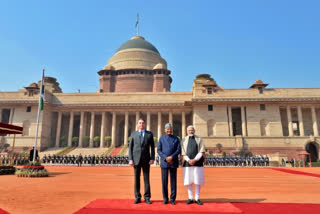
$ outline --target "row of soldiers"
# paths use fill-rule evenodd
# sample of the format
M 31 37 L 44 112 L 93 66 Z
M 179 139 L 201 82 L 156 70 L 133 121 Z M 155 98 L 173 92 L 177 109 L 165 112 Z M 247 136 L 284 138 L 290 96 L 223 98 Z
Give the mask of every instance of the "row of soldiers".
M 84 165 L 89 166 L 102 165 L 119 166 L 123 166 L 128 165 L 129 159 L 128 161 L 128 156 L 113 156 L 99 155 L 88 155 L 83 156 L 80 154 L 78 155 L 48 155 L 44 155 L 42 159 L 42 164 L 47 165 L 75 165 L 80 166 Z
M 29 163 L 29 158 L 27 156 L 15 155 L 13 157 L 13 165 L 18 165 L 20 166 L 25 165 Z M 0 164 L 3 165 L 9 165 L 11 160 L 11 157 L 8 155 L 4 155 L 0 156 Z
M 267 156 L 263 157 L 262 155 L 260 156 L 255 156 L 251 157 L 247 156 L 246 157 L 236 156 L 216 157 L 206 157 L 205 165 L 207 166 L 216 167 L 265 167 L 269 166 L 269 157 Z

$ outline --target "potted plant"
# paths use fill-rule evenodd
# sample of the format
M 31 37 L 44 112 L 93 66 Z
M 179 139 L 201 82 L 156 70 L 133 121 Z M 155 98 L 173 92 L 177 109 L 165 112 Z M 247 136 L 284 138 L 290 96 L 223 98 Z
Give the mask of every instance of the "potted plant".
M 93 140 L 94 144 L 94 147 L 98 147 L 99 146 L 100 138 L 99 136 L 95 136 Z
M 218 149 L 218 153 L 221 153 L 222 149 L 222 144 L 218 143 L 217 145 L 216 143 L 216 148 Z
M 112 139 L 111 136 L 105 136 L 105 140 L 104 138 L 106 145 L 106 147 L 109 147 Z
M 88 136 L 83 136 L 82 141 L 83 139 L 83 143 L 82 146 L 84 147 L 88 147 L 89 145 L 90 137 Z
M 78 145 L 79 139 L 80 138 L 75 136 L 73 137 L 72 138 L 72 142 L 73 146 L 77 147 Z
M 60 139 L 60 146 L 63 147 L 67 146 L 66 137 L 65 136 L 61 136 Z

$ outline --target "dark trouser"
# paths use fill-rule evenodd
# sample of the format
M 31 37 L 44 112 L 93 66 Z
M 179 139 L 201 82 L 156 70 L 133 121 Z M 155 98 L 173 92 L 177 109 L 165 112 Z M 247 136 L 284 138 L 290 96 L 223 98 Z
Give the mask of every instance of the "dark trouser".
M 145 192 L 144 197 L 145 199 L 149 199 L 151 198 L 150 183 L 149 178 L 150 166 L 149 164 L 145 165 L 138 164 L 140 165 L 134 165 L 134 188 L 135 198 L 140 199 L 141 199 L 140 186 L 140 179 L 141 169 L 143 170 L 144 184 L 144 188 Z
M 175 201 L 176 197 L 177 187 L 176 182 L 177 184 L 177 168 L 161 168 L 162 180 L 162 188 L 163 198 L 164 200 L 168 200 L 168 174 L 170 170 L 170 174 L 171 192 L 170 199 L 171 201 Z

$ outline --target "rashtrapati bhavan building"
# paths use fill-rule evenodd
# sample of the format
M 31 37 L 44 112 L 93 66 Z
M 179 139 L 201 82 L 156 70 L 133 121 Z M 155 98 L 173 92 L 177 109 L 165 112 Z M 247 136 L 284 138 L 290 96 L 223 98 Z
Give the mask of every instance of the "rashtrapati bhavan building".
M 166 60 L 162 58 L 158 50 L 141 36 L 135 36 L 123 44 L 119 48 L 109 60 L 106 66 L 97 72 L 99 79 L 99 91 L 90 93 L 63 93 L 56 79 L 51 77 L 45 77 L 45 104 L 44 109 L 41 113 L 38 138 L 38 144 L 40 151 L 58 151 L 67 146 L 73 147 L 72 153 L 92 149 L 97 154 L 102 154 L 109 146 L 120 147 L 127 144 L 130 133 L 136 129 L 136 122 L 140 117 L 145 118 L 147 129 L 152 131 L 157 138 L 164 134 L 164 125 L 169 122 L 173 124 L 174 134 L 181 137 L 186 136 L 186 126 L 193 124 L 196 130 L 196 134 L 202 137 L 209 152 L 216 153 L 223 151 L 230 155 L 235 151 L 248 151 L 254 154 L 283 154 L 289 158 L 294 157 L 298 158 L 299 152 L 306 151 L 311 153 L 312 159 L 316 160 L 319 156 L 320 108 L 320 88 L 269 88 L 267 84 L 260 80 L 248 84 L 248 88 L 242 89 L 228 89 L 223 87 L 208 74 L 195 74 L 193 85 L 190 81 L 190 91 L 182 92 L 170 92 L 171 84 L 175 84 L 170 76 L 171 72 L 168 68 Z M 16 148 L 30 147 L 34 144 L 40 85 L 39 81 L 15 92 L 0 92 L 0 121 L 24 127 L 24 135 L 16 137 Z M 12 145 L 13 136 L 3 136 L 1 140 Z M 111 136 L 111 143 L 106 142 L 106 136 Z

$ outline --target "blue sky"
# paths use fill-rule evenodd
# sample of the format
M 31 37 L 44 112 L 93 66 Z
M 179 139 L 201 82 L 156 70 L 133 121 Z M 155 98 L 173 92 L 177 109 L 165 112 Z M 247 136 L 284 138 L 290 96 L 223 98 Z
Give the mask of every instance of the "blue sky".
M 15 91 L 41 79 L 42 68 L 46 68 L 46 75 L 57 78 L 63 92 L 77 92 L 77 88 L 84 92 L 94 92 L 99 88 L 98 71 L 104 66 L 120 45 L 136 34 L 135 24 L 137 12 L 140 17 L 140 34 L 158 49 L 162 57 L 166 60 L 173 79 L 172 91 L 191 91 L 192 82 L 197 74 L 210 73 L 220 86 L 227 88 L 247 88 L 258 78 L 269 84 L 271 88 L 320 88 L 320 1 L 266 0 L 224 0 L 190 1 L 120 0 L 115 1 L 97 0 L 75 0 L 35 1 L 2 0 L 0 4 L 0 91 Z

